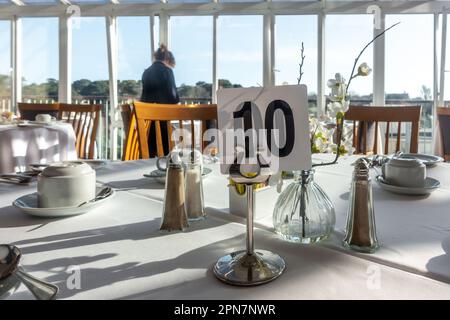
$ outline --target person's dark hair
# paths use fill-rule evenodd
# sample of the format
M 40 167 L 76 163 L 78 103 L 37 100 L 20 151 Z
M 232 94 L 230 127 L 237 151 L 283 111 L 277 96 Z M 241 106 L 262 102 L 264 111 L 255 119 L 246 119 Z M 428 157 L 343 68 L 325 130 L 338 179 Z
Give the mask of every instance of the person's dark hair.
M 154 54 L 154 60 L 164 61 L 165 62 L 172 66 L 175 66 L 175 60 L 174 56 L 171 51 L 170 52 L 164 44 L 161 44 L 157 51 Z

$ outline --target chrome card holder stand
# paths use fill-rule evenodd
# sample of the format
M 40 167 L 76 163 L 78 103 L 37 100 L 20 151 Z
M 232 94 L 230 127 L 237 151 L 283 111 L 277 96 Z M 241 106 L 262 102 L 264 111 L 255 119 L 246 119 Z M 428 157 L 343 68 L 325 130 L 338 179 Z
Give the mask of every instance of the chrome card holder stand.
M 281 275 L 285 269 L 285 262 L 279 255 L 265 250 L 254 249 L 254 245 L 253 224 L 254 220 L 253 203 L 253 184 L 266 182 L 270 178 L 270 174 L 261 174 L 260 167 L 257 175 L 253 177 L 247 177 L 240 172 L 230 172 L 231 177 L 236 183 L 245 184 L 248 205 L 247 220 L 246 250 L 237 251 L 222 257 L 217 261 L 213 268 L 213 272 L 218 279 L 228 284 L 240 286 L 251 286 L 263 284 L 272 281 Z

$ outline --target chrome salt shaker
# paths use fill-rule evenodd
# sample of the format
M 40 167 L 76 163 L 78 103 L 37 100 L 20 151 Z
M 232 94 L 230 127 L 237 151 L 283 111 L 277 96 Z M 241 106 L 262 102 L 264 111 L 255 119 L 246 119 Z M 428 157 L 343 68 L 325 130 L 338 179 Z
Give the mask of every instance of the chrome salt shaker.
M 349 203 L 346 234 L 342 245 L 352 250 L 365 253 L 373 253 L 378 249 L 379 245 L 377 238 L 376 231 L 374 208 L 372 190 L 372 182 L 369 173 L 369 168 L 367 162 L 362 159 L 356 161 L 352 180 Z
M 172 231 L 183 230 L 189 226 L 185 206 L 185 188 L 184 171 L 181 160 L 177 152 L 172 152 L 169 157 L 166 175 L 165 192 L 162 221 L 160 230 Z

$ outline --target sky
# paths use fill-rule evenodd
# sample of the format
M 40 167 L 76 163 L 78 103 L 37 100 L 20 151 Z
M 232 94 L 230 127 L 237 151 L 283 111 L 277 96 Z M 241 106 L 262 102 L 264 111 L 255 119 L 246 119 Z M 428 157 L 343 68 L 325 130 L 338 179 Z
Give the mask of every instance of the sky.
M 433 15 L 387 15 L 386 27 L 400 21 L 400 25 L 386 33 L 386 93 L 409 93 L 411 97 L 420 96 L 422 84 L 432 88 L 433 64 Z M 221 16 L 218 20 L 218 76 L 244 86 L 258 86 L 262 84 L 262 16 Z M 306 56 L 302 83 L 306 83 L 309 92 L 317 92 L 317 16 L 277 16 L 275 27 L 275 66 L 276 84 L 297 84 L 300 45 L 304 42 Z M 198 81 L 212 82 L 212 17 L 171 17 L 170 22 L 170 40 L 169 45 L 175 56 L 177 65 L 174 71 L 177 84 L 194 84 Z M 326 21 L 326 79 L 332 78 L 338 72 L 348 79 L 355 58 L 366 43 L 372 39 L 372 26 L 373 20 L 371 15 L 328 15 Z M 22 35 L 23 49 L 22 63 L 24 76 L 27 83 L 42 82 L 47 78 L 58 78 L 58 18 L 24 18 Z M 73 23 L 72 80 L 84 78 L 92 80 L 108 80 L 108 72 L 105 19 L 101 17 L 83 17 Z M 118 17 L 118 76 L 120 80 L 130 79 L 139 80 L 143 71 L 151 64 L 149 17 Z M 10 52 L 9 43 L 9 22 L 0 21 L 0 73 L 4 74 L 9 71 Z M 360 94 L 370 94 L 372 90 L 372 76 L 353 80 L 350 90 Z M 359 60 L 373 66 L 372 47 Z M 156 16 L 155 27 L 157 37 L 159 24 Z M 450 62 L 450 46 L 447 55 Z M 450 91 L 445 96 L 450 99 Z

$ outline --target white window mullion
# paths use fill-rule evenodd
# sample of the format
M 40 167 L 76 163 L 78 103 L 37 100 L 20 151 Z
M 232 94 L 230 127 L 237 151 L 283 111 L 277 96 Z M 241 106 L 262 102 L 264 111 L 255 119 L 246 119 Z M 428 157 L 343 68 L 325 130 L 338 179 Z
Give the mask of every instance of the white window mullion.
M 153 59 L 153 55 L 155 51 L 155 40 L 154 23 L 154 16 L 153 14 L 149 17 L 150 29 L 150 46 L 152 59 Z
M 160 25 L 159 30 L 159 45 L 163 44 L 169 47 L 169 18 L 167 14 L 165 13 L 160 13 L 159 20 Z
M 70 16 L 64 15 L 59 17 L 59 78 L 58 101 L 60 102 L 71 103 L 72 98 L 71 95 L 71 83 L 72 49 L 72 21 Z
M 117 74 L 117 23 L 117 18 L 113 16 L 106 17 L 107 44 L 109 73 L 109 80 L 110 102 L 109 108 L 110 112 L 111 125 L 110 132 L 110 140 L 111 160 L 117 160 L 118 136 L 118 123 L 119 119 L 118 114 L 118 97 Z
M 212 59 L 212 103 L 217 103 L 218 78 L 217 67 L 217 29 L 218 17 L 217 15 L 213 15 L 213 38 Z
M 317 110 L 318 116 L 325 114 L 325 81 L 326 83 L 325 76 L 325 25 L 326 15 L 323 13 L 318 13 L 318 42 L 317 59 L 318 63 L 317 68 Z
M 374 41 L 373 48 L 373 106 L 385 106 L 385 34 Z M 376 29 L 375 23 L 374 26 L 374 37 L 378 35 L 385 30 L 385 14 L 381 12 L 380 20 L 380 29 Z
M 446 59 L 446 54 L 447 32 L 447 13 L 445 10 L 442 14 L 442 20 L 441 31 L 442 29 L 441 38 L 441 53 L 440 70 L 439 93 L 439 101 L 438 106 L 443 108 L 444 104 L 445 90 L 445 81 Z
M 273 22 L 273 15 L 269 13 L 263 16 L 263 86 L 269 86 L 274 84 L 273 77 L 273 73 L 274 65 L 273 67 L 272 49 L 273 45 L 272 42 L 273 36 L 272 38 Z
M 12 94 L 12 108 L 14 112 L 17 112 L 17 103 L 22 101 L 22 68 L 21 62 L 22 44 L 21 37 L 22 33 L 22 29 L 21 18 L 17 16 L 14 16 L 11 23 L 11 64 L 12 72 L 11 76 Z

